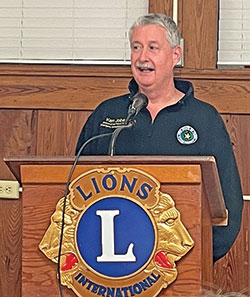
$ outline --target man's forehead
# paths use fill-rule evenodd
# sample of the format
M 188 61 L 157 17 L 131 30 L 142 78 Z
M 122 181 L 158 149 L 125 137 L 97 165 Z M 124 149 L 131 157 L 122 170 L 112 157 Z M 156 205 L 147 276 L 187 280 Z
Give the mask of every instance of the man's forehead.
M 154 25 L 141 25 L 136 27 L 135 27 L 133 31 L 132 32 L 131 41 L 134 42 L 139 42 L 142 40 L 147 40 L 147 42 L 159 42 L 163 40 L 166 40 L 166 32 L 164 28 L 160 26 Z
M 147 32 L 149 35 L 151 31 L 153 35 L 153 32 L 157 32 L 165 34 L 165 30 L 166 31 L 164 27 L 158 25 L 152 24 L 148 24 L 146 25 L 139 25 L 134 28 L 132 32 L 132 35 L 143 32 Z

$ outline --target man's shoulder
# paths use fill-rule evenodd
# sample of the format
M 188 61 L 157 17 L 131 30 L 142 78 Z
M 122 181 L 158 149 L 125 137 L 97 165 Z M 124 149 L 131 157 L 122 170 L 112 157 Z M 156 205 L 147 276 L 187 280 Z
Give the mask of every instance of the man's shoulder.
M 200 110 L 200 112 L 204 112 L 209 114 L 212 115 L 219 115 L 219 113 L 216 108 L 216 107 L 211 104 L 210 103 L 205 101 L 201 99 L 196 98 L 194 97 L 192 101 L 192 103 L 193 107 Z
M 198 110 L 202 113 L 205 113 L 217 115 L 219 113 L 218 112 L 215 107 L 211 104 L 201 99 L 197 98 L 194 94 L 194 89 L 192 83 L 189 81 L 176 79 L 174 80 L 176 88 L 180 91 L 185 94 L 184 98 L 181 101 L 186 107 L 191 109 L 192 113 Z

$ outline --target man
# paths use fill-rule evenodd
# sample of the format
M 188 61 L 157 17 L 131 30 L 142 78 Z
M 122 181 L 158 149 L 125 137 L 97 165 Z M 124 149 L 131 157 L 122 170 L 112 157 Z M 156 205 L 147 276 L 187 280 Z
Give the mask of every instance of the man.
M 242 206 L 243 201 L 240 182 L 231 143 L 223 122 L 215 108 L 208 104 L 194 98 L 192 83 L 173 79 L 173 69 L 181 57 L 180 34 L 176 25 L 172 19 L 165 15 L 159 14 L 149 14 L 138 19 L 130 30 L 131 58 L 131 65 L 133 77 L 129 85 L 130 94 L 110 99 L 100 104 L 98 108 L 92 113 L 82 131 L 78 141 L 76 152 L 78 152 L 82 144 L 88 139 L 96 135 L 112 132 L 115 128 L 124 125 L 132 98 L 138 92 L 142 93 L 148 97 L 148 105 L 135 116 L 136 124 L 131 128 L 123 130 L 117 138 L 115 149 L 116 155 L 210 155 L 215 156 L 218 168 L 226 206 L 229 212 L 229 223 L 227 227 L 213 227 L 214 261 L 225 255 L 233 243 L 240 229 Z M 108 154 L 110 137 L 105 137 L 91 142 L 83 152 L 83 154 L 102 155 Z

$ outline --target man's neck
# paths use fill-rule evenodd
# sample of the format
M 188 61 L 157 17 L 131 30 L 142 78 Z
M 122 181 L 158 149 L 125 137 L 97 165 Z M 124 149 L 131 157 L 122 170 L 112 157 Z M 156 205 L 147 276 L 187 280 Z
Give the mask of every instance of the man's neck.
M 185 94 L 175 88 L 174 83 L 173 83 L 168 86 L 169 87 L 159 89 L 155 89 L 145 88 L 139 90 L 148 97 L 149 102 L 147 108 L 149 111 L 151 115 L 153 121 L 156 116 L 159 112 L 162 109 L 168 106 L 173 105 L 179 101 Z

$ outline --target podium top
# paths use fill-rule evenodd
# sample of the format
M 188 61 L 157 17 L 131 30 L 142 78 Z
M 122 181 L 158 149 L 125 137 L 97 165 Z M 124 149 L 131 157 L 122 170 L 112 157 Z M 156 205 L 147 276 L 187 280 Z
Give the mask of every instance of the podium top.
M 164 165 L 168 164 L 177 165 L 181 164 L 186 165 L 191 165 L 197 164 L 201 166 L 202 172 L 210 167 L 215 168 L 215 172 L 217 169 L 215 158 L 212 156 L 159 156 L 161 155 L 153 156 L 135 156 L 131 155 L 125 156 L 99 156 L 81 156 L 76 164 L 81 165 L 100 165 L 106 163 L 113 165 L 119 164 L 123 165 L 126 164 L 130 165 L 137 164 L 160 164 Z M 4 157 L 4 161 L 10 169 L 13 174 L 18 181 L 21 182 L 21 178 L 20 167 L 22 165 L 73 165 L 75 158 L 74 156 L 12 156 Z
M 129 166 L 136 165 L 199 165 L 201 169 L 202 181 L 204 185 L 207 196 L 208 197 L 211 214 L 214 224 L 224 225 L 226 224 L 227 216 L 227 210 L 226 210 L 218 172 L 215 158 L 212 156 L 141 156 L 130 155 L 126 156 L 81 156 L 76 165 L 95 165 L 93 166 L 107 165 L 112 166 L 125 165 Z M 21 183 L 21 167 L 28 166 L 60 165 L 60 166 L 64 165 L 68 167 L 73 165 L 75 157 L 71 157 L 59 156 L 55 157 L 33 156 L 17 156 L 13 157 L 7 157 L 3 159 L 17 180 Z

